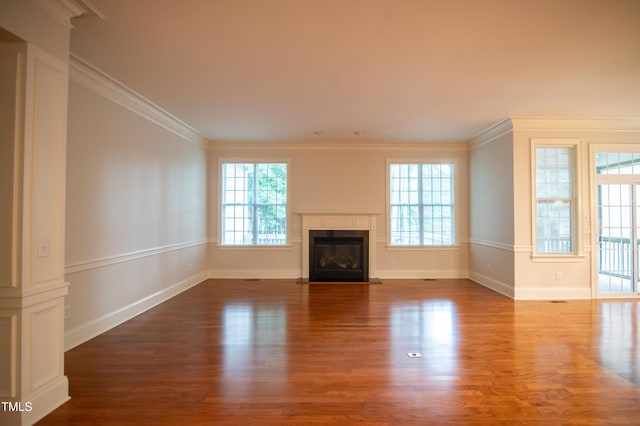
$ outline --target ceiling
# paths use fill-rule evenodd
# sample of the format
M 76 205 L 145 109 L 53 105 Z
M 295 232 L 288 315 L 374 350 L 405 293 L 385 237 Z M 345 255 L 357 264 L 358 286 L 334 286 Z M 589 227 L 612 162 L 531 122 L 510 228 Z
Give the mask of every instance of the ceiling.
M 90 0 L 107 19 L 87 15 L 73 20 L 71 52 L 177 117 L 212 141 L 302 141 L 316 138 L 329 140 L 432 141 L 465 141 L 505 117 L 640 118 L 640 0 L 177 0 Z

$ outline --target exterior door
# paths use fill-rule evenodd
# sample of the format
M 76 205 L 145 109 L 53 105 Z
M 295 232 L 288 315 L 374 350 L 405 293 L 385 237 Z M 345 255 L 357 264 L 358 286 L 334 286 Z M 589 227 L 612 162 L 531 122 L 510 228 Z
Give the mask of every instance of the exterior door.
M 599 296 L 631 296 L 640 294 L 639 283 L 640 256 L 639 251 L 640 225 L 640 152 L 625 151 L 624 148 L 617 152 L 596 152 L 594 157 L 595 163 L 595 182 L 597 217 L 597 291 Z
M 638 227 L 638 217 L 640 213 L 640 207 L 638 203 L 640 199 L 640 186 L 633 184 L 600 184 L 597 186 L 598 202 L 598 291 L 600 295 L 631 294 L 638 293 L 638 237 L 640 233 Z

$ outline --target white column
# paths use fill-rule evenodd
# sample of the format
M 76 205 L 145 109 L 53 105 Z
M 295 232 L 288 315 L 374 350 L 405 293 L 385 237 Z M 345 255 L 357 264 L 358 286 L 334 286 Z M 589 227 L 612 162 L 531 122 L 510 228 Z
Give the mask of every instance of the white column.
M 68 65 L 26 42 L 0 43 L 0 183 L 0 403 L 0 425 L 32 424 L 68 399 L 68 382 L 64 372 L 64 298 L 68 290 L 64 274 L 65 177 Z

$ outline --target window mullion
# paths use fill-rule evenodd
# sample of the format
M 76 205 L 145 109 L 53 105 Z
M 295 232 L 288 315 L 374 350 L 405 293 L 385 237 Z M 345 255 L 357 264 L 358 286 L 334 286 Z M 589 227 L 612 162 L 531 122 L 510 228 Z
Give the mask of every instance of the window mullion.
M 253 178 L 254 182 L 253 189 L 253 200 L 252 207 L 253 211 L 252 230 L 253 237 L 252 238 L 252 244 L 256 246 L 258 239 L 258 226 L 257 207 L 258 201 L 257 203 L 258 197 L 257 199 L 258 191 L 258 169 L 257 164 L 253 164 Z
M 423 165 L 418 166 L 418 198 L 419 220 L 419 239 L 420 245 L 424 245 L 424 218 L 423 195 Z

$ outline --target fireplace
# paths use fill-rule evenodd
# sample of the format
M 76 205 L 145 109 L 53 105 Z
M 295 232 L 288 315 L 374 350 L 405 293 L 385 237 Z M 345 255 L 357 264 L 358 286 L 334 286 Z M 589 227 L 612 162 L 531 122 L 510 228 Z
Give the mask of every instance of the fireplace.
M 310 272 L 316 265 L 316 253 L 312 255 L 314 243 L 311 242 L 311 233 L 322 238 L 330 237 L 328 232 L 333 231 L 331 238 L 358 238 L 363 240 L 354 243 L 362 246 L 362 252 L 348 247 L 353 241 L 348 242 L 340 247 L 341 252 L 347 250 L 348 256 L 360 255 L 362 275 L 358 274 L 357 281 L 370 282 L 377 281 L 376 262 L 376 247 L 375 240 L 377 233 L 376 223 L 377 213 L 322 213 L 312 212 L 310 213 L 300 213 L 301 223 L 301 275 L 300 282 L 315 281 L 318 277 Z M 330 272 L 336 276 L 339 272 L 342 277 L 326 278 L 324 279 L 342 282 L 346 275 L 355 275 L 353 269 L 347 274 L 343 267 L 338 266 L 341 270 Z M 330 273 L 325 270 L 321 272 L 325 277 Z M 321 244 L 327 242 L 320 240 Z M 321 230 L 319 234 L 314 233 Z M 342 265 L 347 265 L 344 261 Z
M 366 282 L 369 278 L 369 230 L 309 230 L 309 280 L 317 282 L 335 281 L 340 282 Z

